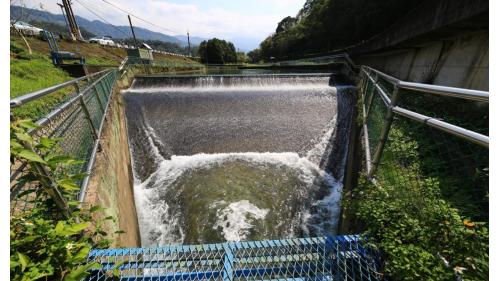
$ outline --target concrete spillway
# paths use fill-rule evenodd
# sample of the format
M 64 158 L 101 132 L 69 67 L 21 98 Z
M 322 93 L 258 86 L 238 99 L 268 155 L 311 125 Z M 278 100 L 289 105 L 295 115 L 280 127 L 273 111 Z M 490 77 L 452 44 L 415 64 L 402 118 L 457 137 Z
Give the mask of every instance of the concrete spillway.
M 350 121 L 352 114 L 352 87 L 336 85 L 335 76 L 316 74 L 306 75 L 216 76 L 186 77 L 137 77 L 131 88 L 124 92 L 128 128 L 134 168 L 135 196 L 143 246 L 221 242 L 229 240 L 270 239 L 335 234 L 338 216 Z

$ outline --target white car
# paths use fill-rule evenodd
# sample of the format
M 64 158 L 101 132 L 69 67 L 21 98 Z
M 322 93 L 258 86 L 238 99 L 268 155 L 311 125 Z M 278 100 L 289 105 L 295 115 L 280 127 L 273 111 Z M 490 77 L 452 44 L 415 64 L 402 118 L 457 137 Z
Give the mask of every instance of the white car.
M 33 26 L 25 22 L 19 21 L 18 21 L 14 23 L 14 27 L 18 30 L 22 32 L 27 35 L 36 36 L 40 35 L 40 34 L 43 30 L 43 29 Z
M 101 45 L 114 46 L 115 46 L 115 42 L 109 37 L 105 36 L 101 37 L 96 37 L 89 39 L 89 42 L 92 43 L 97 43 Z

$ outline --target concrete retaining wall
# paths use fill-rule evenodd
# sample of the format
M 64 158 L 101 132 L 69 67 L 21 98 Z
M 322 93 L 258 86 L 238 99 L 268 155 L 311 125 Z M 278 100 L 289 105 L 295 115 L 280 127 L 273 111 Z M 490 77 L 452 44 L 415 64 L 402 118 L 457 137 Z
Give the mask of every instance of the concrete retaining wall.
M 423 43 L 418 46 L 390 51 L 381 52 L 355 57 L 355 63 L 370 66 L 398 78 L 402 80 L 432 84 L 466 88 L 488 91 L 489 87 L 488 75 L 489 71 L 489 40 L 487 32 L 481 31 L 446 40 Z
M 85 204 L 92 206 L 96 205 L 106 208 L 103 212 L 99 212 L 96 216 L 103 218 L 111 215 L 116 220 L 106 220 L 103 226 L 104 230 L 108 233 L 108 239 L 112 239 L 112 247 L 136 247 L 140 246 L 140 235 L 134 199 L 132 166 L 128 142 L 123 99 L 121 95 L 117 92 L 119 87 L 115 87 L 115 93 L 113 93 L 112 98 L 101 137 L 101 146 L 102 150 L 97 155 L 95 165 L 89 183 L 85 200 Z M 118 231 L 125 231 L 123 234 L 115 233 Z

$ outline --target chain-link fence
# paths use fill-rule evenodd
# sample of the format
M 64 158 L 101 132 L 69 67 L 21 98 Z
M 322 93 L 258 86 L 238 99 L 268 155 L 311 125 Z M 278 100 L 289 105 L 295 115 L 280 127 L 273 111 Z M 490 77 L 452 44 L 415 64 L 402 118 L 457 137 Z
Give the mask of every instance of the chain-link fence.
M 88 254 L 88 263 L 99 263 L 101 267 L 91 272 L 87 280 L 114 280 L 118 278 L 130 280 L 382 280 L 377 272 L 378 266 L 373 252 L 365 248 L 359 236 L 338 236 L 336 237 L 325 237 L 297 239 L 231 242 L 216 244 L 172 246 L 149 248 L 94 250 Z
M 372 231 L 381 244 L 391 235 L 391 239 L 398 240 L 401 249 L 408 249 L 409 245 L 427 247 L 425 251 L 439 257 L 443 264 L 455 270 L 457 277 L 462 270 L 480 277 L 487 268 L 487 233 L 489 213 L 488 206 L 488 164 L 489 152 L 488 123 L 488 92 L 403 82 L 367 67 L 362 67 L 360 87 L 364 127 L 362 141 L 365 154 L 363 158 L 363 174 L 366 178 L 358 188 L 357 197 L 360 216 L 365 219 L 380 220 L 380 230 Z M 414 266 L 415 260 L 408 260 L 409 266 Z M 407 221 L 411 228 L 405 229 Z M 392 263 L 398 258 L 392 257 Z M 474 251 L 481 253 L 475 256 Z
M 78 174 L 89 172 L 92 166 L 99 142 L 99 138 L 112 91 L 117 75 L 117 70 L 108 70 L 97 75 L 76 79 L 59 85 L 17 98 L 11 101 L 11 107 L 18 108 L 30 106 L 31 102 L 43 99 L 55 92 L 72 87 L 76 89 L 65 100 L 65 102 L 53 108 L 51 112 L 37 121 L 39 127 L 29 132 L 36 139 L 42 137 L 58 138 L 61 150 L 61 154 L 70 156 L 75 159 L 81 161 L 76 165 L 72 165 L 70 173 Z M 28 172 L 28 164 L 19 162 L 11 164 L 11 213 L 21 212 L 33 206 L 37 201 L 41 201 L 36 192 L 29 192 L 37 189 L 37 181 L 27 181 L 21 180 Z M 73 196 L 82 201 L 88 179 L 88 175 L 78 182 L 82 189 Z M 14 110 L 14 118 L 16 118 Z

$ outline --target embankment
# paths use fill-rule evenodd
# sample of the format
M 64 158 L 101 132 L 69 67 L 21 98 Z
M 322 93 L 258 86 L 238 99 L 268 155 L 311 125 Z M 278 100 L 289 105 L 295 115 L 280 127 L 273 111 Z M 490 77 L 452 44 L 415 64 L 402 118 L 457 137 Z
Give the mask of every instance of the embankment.
M 121 82 L 115 88 L 115 92 L 112 97 L 101 137 L 101 151 L 97 154 L 95 164 L 92 175 L 90 179 L 84 203 L 91 206 L 97 205 L 106 209 L 98 215 L 102 218 L 109 216 L 114 217 L 114 220 L 105 220 L 103 227 L 108 234 L 108 238 L 112 240 L 112 247 L 136 247 L 140 246 L 140 238 L 133 189 L 133 178 L 125 118 L 123 97 L 118 93 Z M 119 231 L 124 231 L 124 233 L 116 233 Z

